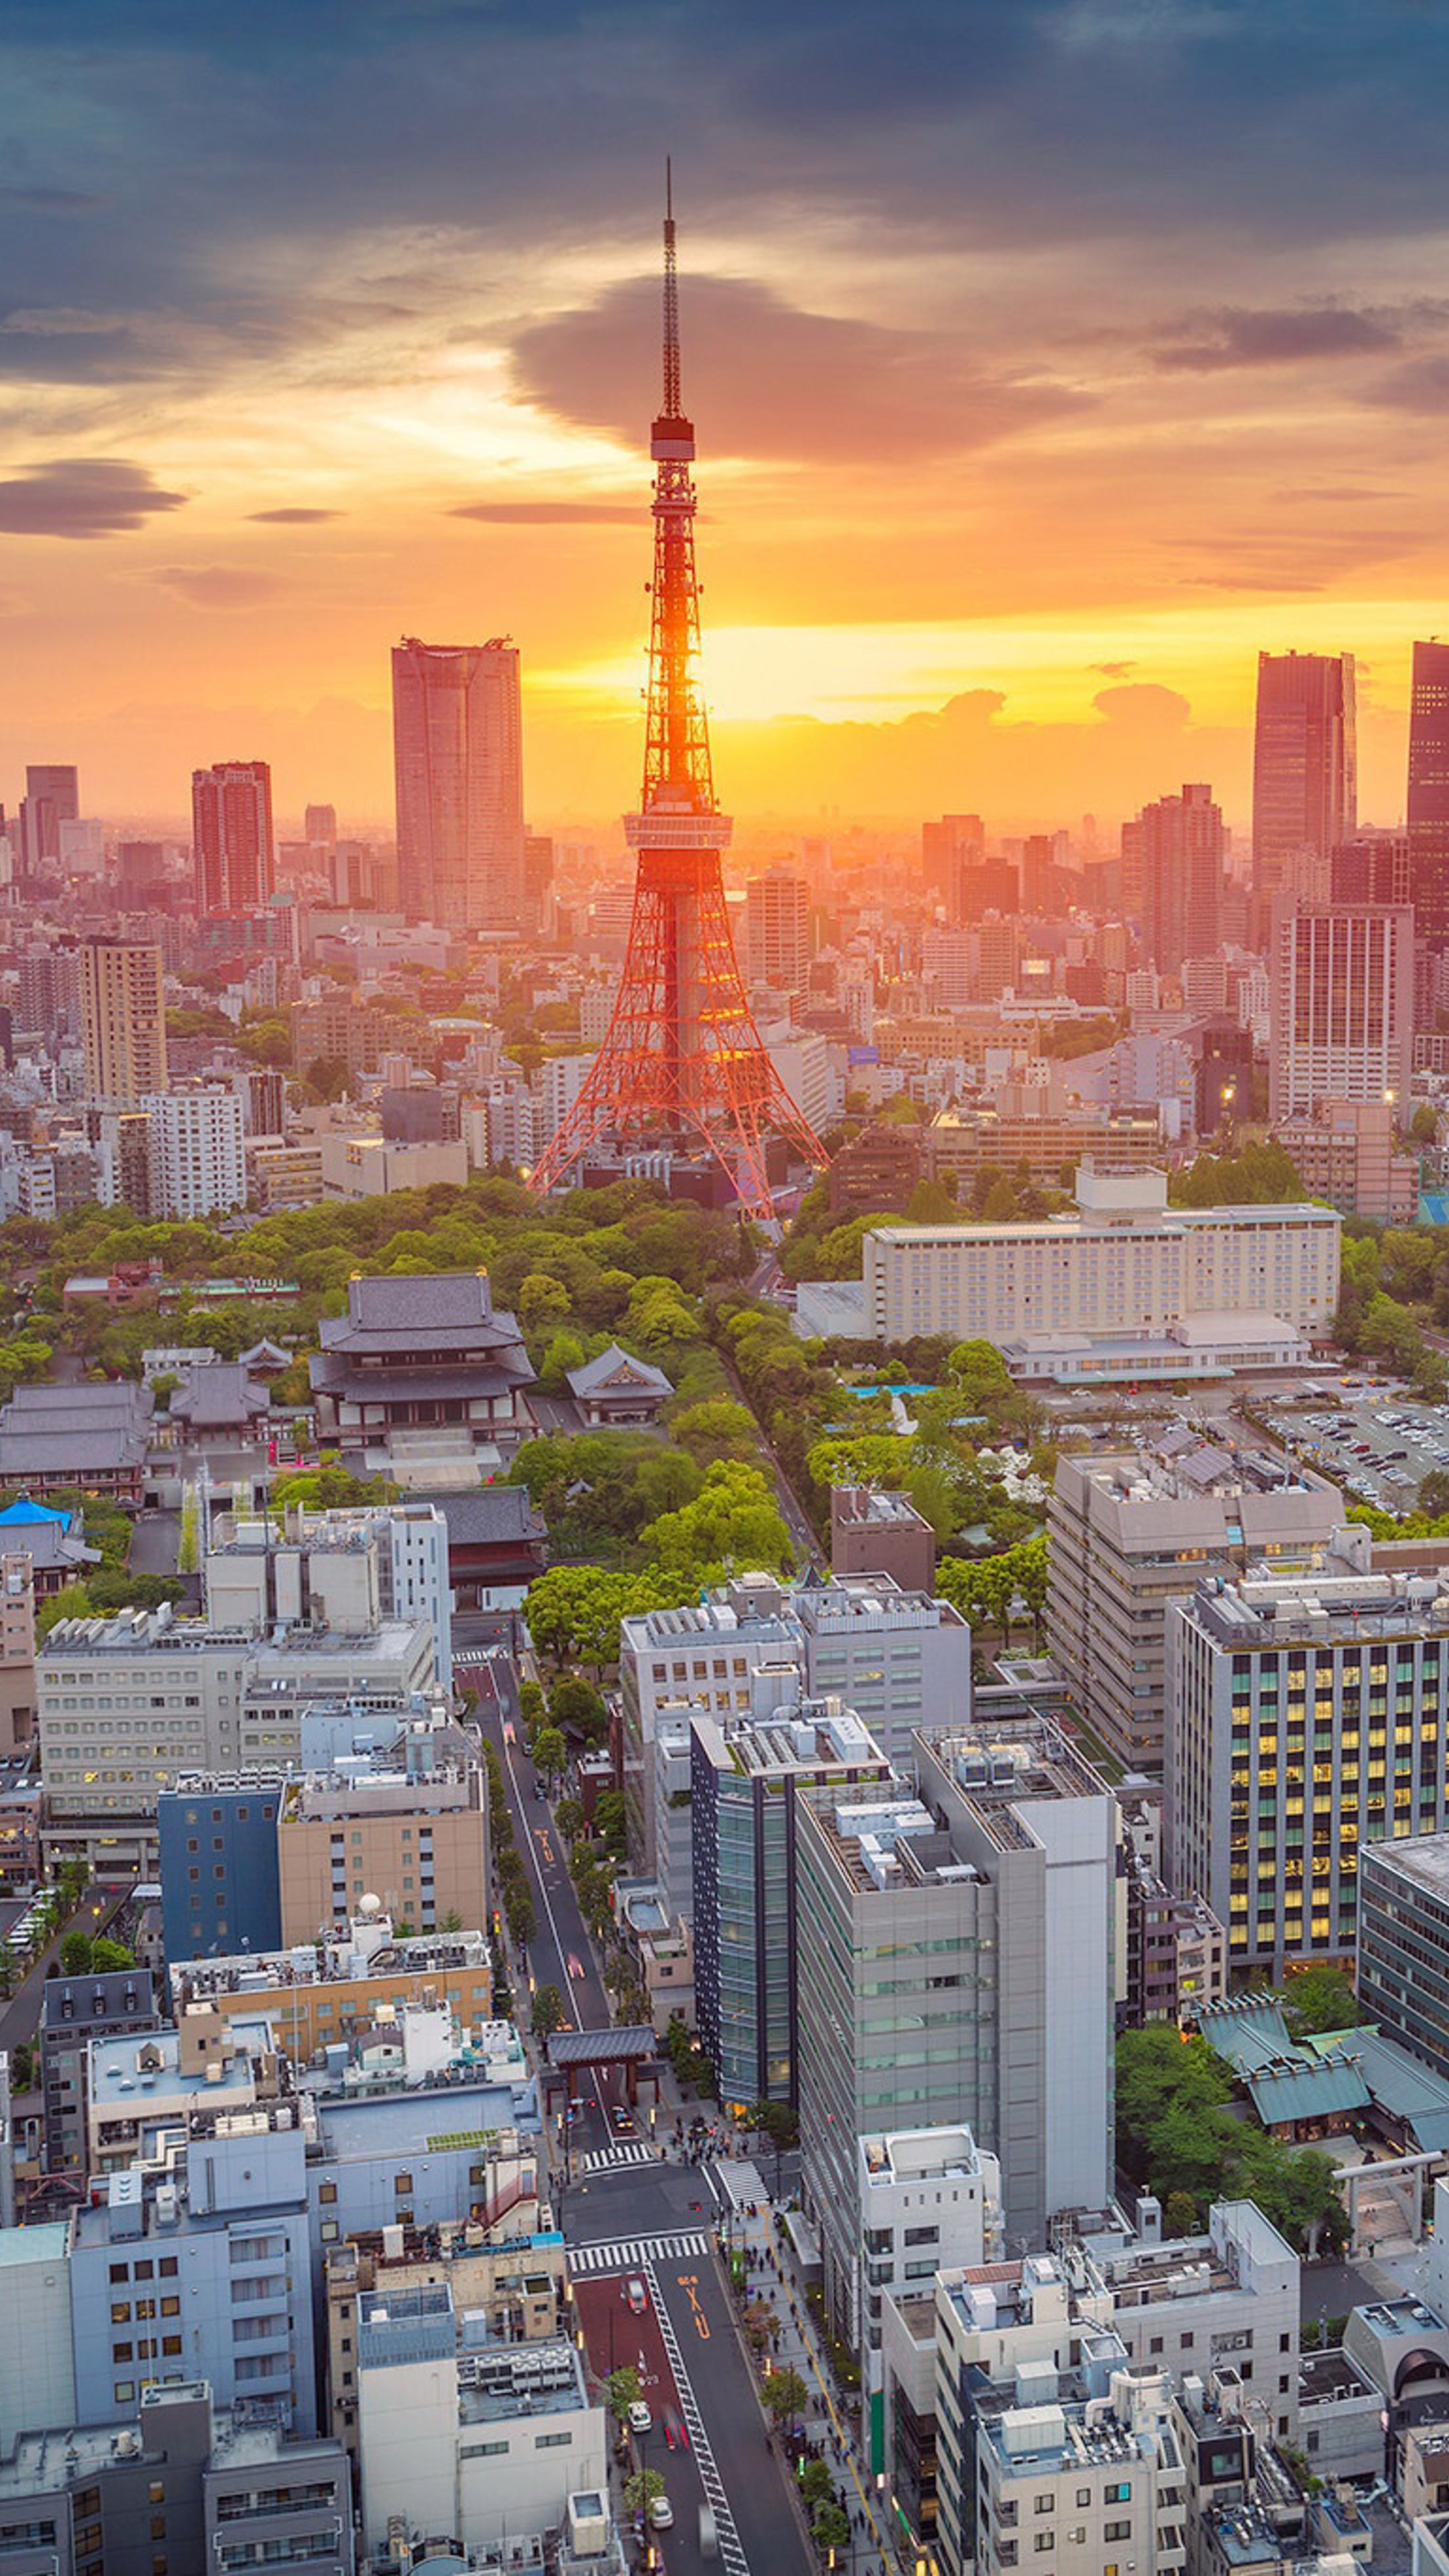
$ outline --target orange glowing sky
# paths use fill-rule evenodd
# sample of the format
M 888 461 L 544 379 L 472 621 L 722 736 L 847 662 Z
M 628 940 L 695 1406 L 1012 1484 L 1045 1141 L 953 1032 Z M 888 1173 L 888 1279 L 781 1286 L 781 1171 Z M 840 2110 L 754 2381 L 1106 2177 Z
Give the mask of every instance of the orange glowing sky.
M 1449 400 L 1444 11 L 1383 0 L 771 0 L 572 0 L 303 0 L 303 8 L 7 2 L 0 39 L 0 797 L 19 794 L 25 760 L 78 759 L 86 808 L 117 820 L 182 816 L 190 767 L 218 757 L 270 757 L 284 828 L 306 798 L 329 798 L 354 828 L 391 818 L 387 647 L 403 631 L 451 642 L 510 632 L 525 657 L 529 814 L 537 827 L 609 827 L 636 792 L 648 546 L 646 432 L 656 393 L 658 165 L 675 150 L 683 258 L 685 398 L 699 425 L 706 666 L 723 800 L 758 830 L 979 808 L 998 831 L 1118 817 L 1187 777 L 1207 777 L 1242 822 L 1257 649 L 1354 650 L 1360 659 L 1362 813 L 1385 823 L 1401 814 L 1408 647 L 1441 625 L 1449 563 L 1441 418 Z

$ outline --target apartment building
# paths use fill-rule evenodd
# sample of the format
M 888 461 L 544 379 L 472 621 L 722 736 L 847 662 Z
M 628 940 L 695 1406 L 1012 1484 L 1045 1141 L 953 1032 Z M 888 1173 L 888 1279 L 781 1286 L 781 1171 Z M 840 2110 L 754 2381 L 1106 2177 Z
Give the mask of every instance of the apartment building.
M 1449 1821 L 1449 1594 L 1442 1569 L 1415 1573 L 1371 1572 L 1365 1546 L 1360 1570 L 1206 1585 L 1168 1613 L 1168 1784 L 1173 1881 L 1201 1892 L 1228 1929 L 1230 1970 L 1261 1966 L 1277 1979 L 1298 1959 L 1353 1956 L 1357 1932 L 1358 1858 L 1361 1846 L 1402 1836 L 1441 1833 Z
M 1342 1517 L 1342 1495 L 1323 1478 L 1295 1472 L 1255 1451 L 1227 1451 L 1182 1429 L 1129 1452 L 1062 1454 L 1048 1511 L 1047 1645 L 1081 1716 L 1132 1771 L 1160 1772 L 1165 1761 L 1166 1627 L 1168 1608 L 1210 1577 L 1235 1578 L 1255 1566 L 1306 1566 L 1320 1558 Z
M 1297 2442 L 1299 2429 L 1298 2343 L 1301 2295 L 1301 2260 L 1252 2201 L 1214 2203 L 1206 2235 L 1160 2243 L 1136 2241 L 1116 2252 L 1068 2253 L 1068 2267 L 1080 2292 L 1109 2298 L 1112 2323 L 1136 2369 L 1168 2372 L 1177 2383 L 1230 2365 L 1261 2426 L 1276 2438 Z
M 805 2201 L 820 2228 L 827 2311 L 857 2350 L 874 2318 L 860 2307 L 857 2138 L 887 2130 L 963 2126 L 1000 2162 L 1006 2227 L 1038 2240 L 1055 2212 L 1106 2207 L 1113 2176 L 1113 2057 L 1118 1809 L 1101 1781 L 1057 1730 L 1042 1722 L 915 1741 L 920 1800 L 882 1789 L 845 1799 L 820 1790 L 796 1798 L 800 2103 Z
M 1417 1220 L 1419 1193 L 1419 1162 L 1416 1154 L 1397 1151 L 1398 1110 L 1394 1099 L 1386 1097 L 1365 1101 L 1320 1097 L 1312 1113 L 1279 1120 L 1274 1133 L 1291 1158 L 1305 1188 L 1334 1205 L 1340 1212 L 1396 1226 L 1410 1226 Z
M 91 1972 L 84 1976 L 47 1978 L 42 1987 L 39 2038 L 45 2169 L 48 2173 L 86 2172 L 88 2156 L 91 2042 L 116 2034 L 151 2033 L 161 2022 L 150 1970 L 135 1967 L 120 1971 Z
M 866 2322 L 862 2360 L 872 2464 L 881 2467 L 885 2458 L 883 2316 L 887 2303 L 928 2299 L 939 2271 L 998 2262 L 1004 2249 L 999 2160 L 979 2148 L 967 2127 L 945 2127 L 873 2134 L 857 2141 L 858 2203 L 861 2212 L 860 2307 Z
M 1177 2576 L 1187 2563 L 1186 2471 L 1172 2419 L 1170 2383 L 1165 2374 L 1136 2375 L 1094 2356 L 1076 2372 L 1054 2372 L 1046 2365 L 1021 2365 L 1015 2387 L 987 2386 L 973 2395 L 971 2428 L 975 2475 L 973 2563 L 977 2576 L 1000 2576 L 1029 2564 L 1027 2549 L 1082 2576 L 1105 2576 L 1130 2565 L 1142 2576 Z M 962 2576 L 971 2559 L 948 2542 L 943 2517 L 940 2560 L 943 2576 Z
M 16 1552 L 0 1552 L 0 1758 L 6 1758 L 31 1743 L 35 1729 L 35 1578 L 32 1558 L 24 1546 L 24 1532 L 7 1530 L 0 1534 L 0 1543 Z
M 206 1085 L 149 1095 L 142 1104 L 149 1118 L 151 1196 L 154 1214 L 180 1223 L 243 1207 L 247 1194 L 244 1111 L 242 1101 L 224 1085 Z

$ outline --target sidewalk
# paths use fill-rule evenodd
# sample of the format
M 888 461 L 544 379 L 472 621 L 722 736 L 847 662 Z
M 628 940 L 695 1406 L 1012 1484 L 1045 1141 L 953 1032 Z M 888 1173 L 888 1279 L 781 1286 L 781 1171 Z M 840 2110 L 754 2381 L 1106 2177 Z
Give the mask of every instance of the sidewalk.
M 884 2508 L 854 2439 L 787 2243 L 776 2226 L 774 2208 L 757 2167 L 745 2159 L 727 2159 L 703 2168 L 710 2188 L 719 2187 L 718 2233 L 726 2257 L 731 2247 L 744 2254 L 749 2293 L 772 2306 L 780 2328 L 772 2356 L 775 2366 L 796 2368 L 811 2393 L 804 2429 L 834 2472 L 852 2521 L 852 2540 L 838 2552 L 837 2564 L 853 2576 L 899 2576 L 899 2563 L 890 2548 Z

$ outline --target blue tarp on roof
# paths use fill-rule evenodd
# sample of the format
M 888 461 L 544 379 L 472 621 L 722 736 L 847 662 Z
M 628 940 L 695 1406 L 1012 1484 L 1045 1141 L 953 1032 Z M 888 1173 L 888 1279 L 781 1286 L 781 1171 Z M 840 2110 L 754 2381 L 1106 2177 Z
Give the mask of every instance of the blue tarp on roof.
M 47 1524 L 58 1524 L 63 1528 L 68 1526 L 72 1516 L 68 1511 L 49 1508 L 34 1501 L 29 1495 L 21 1494 L 0 1513 L 0 1529 Z

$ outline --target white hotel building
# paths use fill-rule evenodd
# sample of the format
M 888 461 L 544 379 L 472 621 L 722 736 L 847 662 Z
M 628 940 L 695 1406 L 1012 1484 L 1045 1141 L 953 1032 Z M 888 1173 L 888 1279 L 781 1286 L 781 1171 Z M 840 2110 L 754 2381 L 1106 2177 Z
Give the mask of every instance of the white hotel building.
M 860 1337 L 894 1343 L 922 1335 L 988 1339 L 1000 1347 L 1015 1373 L 1064 1379 L 1159 1373 L 1174 1377 L 1220 1373 L 1224 1368 L 1289 1365 L 1307 1355 L 1306 1337 L 1329 1329 L 1339 1296 L 1341 1220 L 1336 1211 L 1307 1203 L 1169 1210 L 1165 1172 L 1098 1173 L 1085 1161 L 1078 1171 L 1075 1213 L 1032 1225 L 881 1225 L 864 1237 Z M 800 1290 L 799 1330 L 842 1329 L 812 1320 L 809 1283 Z

